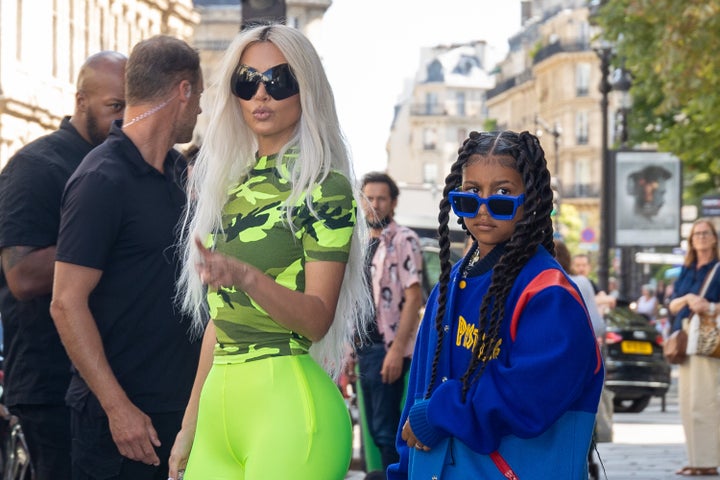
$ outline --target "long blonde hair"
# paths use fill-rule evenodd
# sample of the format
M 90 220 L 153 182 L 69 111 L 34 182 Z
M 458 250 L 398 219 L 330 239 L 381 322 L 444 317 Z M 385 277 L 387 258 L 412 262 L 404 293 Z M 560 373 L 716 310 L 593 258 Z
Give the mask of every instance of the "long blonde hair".
M 192 315 L 194 332 L 202 332 L 209 317 L 204 288 L 195 270 L 198 253 L 193 241 L 194 237 L 205 238 L 212 232 L 222 231 L 221 216 L 228 193 L 228 188 L 242 180 L 256 162 L 257 142 L 255 136 L 243 119 L 237 99 L 231 94 L 230 79 L 248 45 L 259 42 L 272 42 L 285 57 L 299 84 L 302 113 L 294 136 L 278 153 L 280 159 L 289 148 L 297 149 L 300 155 L 289 173 L 292 189 L 286 204 L 291 206 L 316 184 L 323 181 L 331 170 L 339 171 L 350 180 L 356 204 L 360 206 L 360 199 L 347 145 L 340 129 L 333 94 L 318 54 L 307 38 L 296 29 L 282 25 L 268 25 L 247 29 L 238 34 L 225 53 L 211 87 L 214 91 L 214 101 L 210 109 L 210 120 L 188 187 L 194 198 L 188 205 L 181 234 L 181 245 L 184 262 L 178 284 L 179 303 L 184 311 Z M 310 352 L 334 379 L 341 372 L 347 344 L 351 344 L 353 331 L 366 332 L 365 325 L 373 304 L 364 277 L 364 264 L 367 230 L 361 208 L 357 208 L 356 225 L 333 324 L 323 339 L 313 344 Z M 286 223 L 292 228 L 290 207 Z M 306 194 L 306 203 L 311 207 L 312 196 Z

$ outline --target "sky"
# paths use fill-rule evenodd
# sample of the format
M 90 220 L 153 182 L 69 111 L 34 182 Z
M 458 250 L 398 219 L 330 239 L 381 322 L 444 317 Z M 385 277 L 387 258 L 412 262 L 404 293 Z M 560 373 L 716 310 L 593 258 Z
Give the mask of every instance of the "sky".
M 488 44 L 487 52 L 491 67 L 507 53 L 507 39 L 520 30 L 520 0 L 334 0 L 323 18 L 320 37 L 316 43 L 334 92 L 340 122 L 351 148 L 357 176 L 373 170 L 384 170 L 387 162 L 386 146 L 395 107 L 404 89 L 405 83 L 413 78 L 419 66 L 421 48 L 443 44 L 460 43 L 484 39 Z

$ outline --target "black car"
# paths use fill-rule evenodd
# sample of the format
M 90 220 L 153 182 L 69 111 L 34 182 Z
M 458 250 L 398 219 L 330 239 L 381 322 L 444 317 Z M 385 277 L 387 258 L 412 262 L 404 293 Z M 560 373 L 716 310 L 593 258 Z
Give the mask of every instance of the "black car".
M 614 393 L 614 411 L 618 413 L 630 412 L 635 413 L 644 411 L 653 396 L 664 397 L 671 384 L 671 368 L 663 356 L 663 335 L 645 317 L 634 312 L 627 305 L 619 305 L 604 315 L 607 330 L 604 340 L 604 349 L 606 373 L 605 386 Z
M 432 289 L 438 281 L 441 271 L 439 255 L 439 247 L 437 239 L 428 237 L 420 236 L 420 242 L 423 258 L 423 271 L 422 284 L 425 300 L 428 297 Z M 462 258 L 462 246 L 452 245 L 450 251 L 450 262 L 453 264 Z

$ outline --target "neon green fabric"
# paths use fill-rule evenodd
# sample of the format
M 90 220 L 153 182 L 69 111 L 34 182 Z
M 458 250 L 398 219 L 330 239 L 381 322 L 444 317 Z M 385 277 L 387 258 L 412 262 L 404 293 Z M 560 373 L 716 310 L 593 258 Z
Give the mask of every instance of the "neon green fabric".
M 348 410 L 337 386 L 322 368 L 307 354 L 311 341 L 277 323 L 244 292 L 231 287 L 209 292 L 207 298 L 217 337 L 213 363 L 201 394 L 195 437 L 185 476 L 185 480 L 343 480 L 350 462 L 352 429 Z M 295 203 L 292 229 L 287 225 L 285 203 L 290 193 L 288 164 L 297 157 L 289 153 L 279 164 L 276 156 L 261 157 L 242 183 L 232 188 L 222 214 L 223 233 L 214 235 L 213 242 L 216 250 L 254 266 L 290 290 L 305 291 L 305 262 L 318 261 L 347 262 L 356 216 L 356 208 L 350 183 L 341 173 L 333 172 L 306 194 L 312 196 L 312 208 L 308 208 L 304 196 Z
M 341 173 L 333 172 L 311 191 L 313 211 L 308 208 L 304 197 L 300 198 L 293 213 L 294 231 L 287 227 L 284 203 L 290 194 L 288 163 L 295 161 L 295 154 L 287 154 L 279 165 L 276 156 L 261 157 L 242 184 L 231 189 L 229 199 L 222 214 L 223 234 L 215 235 L 214 240 L 216 250 L 255 266 L 280 284 L 292 290 L 305 291 L 304 265 L 310 261 L 328 261 L 347 262 L 352 234 L 356 219 L 356 207 L 349 182 Z M 309 340 L 276 323 L 244 292 L 229 287 L 208 293 L 210 314 L 215 323 L 218 342 L 215 355 L 242 355 L 247 361 L 278 355 L 306 354 L 311 344 Z
M 261 361 L 241 363 L 225 363 L 229 358 L 217 357 L 207 378 L 201 395 L 197 429 L 191 454 L 185 474 L 185 480 L 343 480 L 349 467 L 352 448 L 351 422 L 347 408 L 337 386 L 309 355 L 268 357 Z

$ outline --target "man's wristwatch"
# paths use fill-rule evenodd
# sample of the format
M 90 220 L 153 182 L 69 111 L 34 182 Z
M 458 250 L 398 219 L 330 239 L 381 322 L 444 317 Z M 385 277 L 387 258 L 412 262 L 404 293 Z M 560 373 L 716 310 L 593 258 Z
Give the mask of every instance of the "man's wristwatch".
M 714 315 L 716 312 L 716 304 L 711 302 L 710 302 L 708 306 L 708 312 L 710 315 Z

